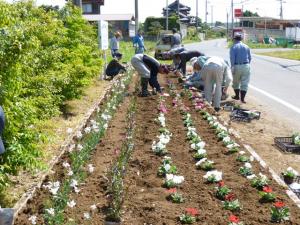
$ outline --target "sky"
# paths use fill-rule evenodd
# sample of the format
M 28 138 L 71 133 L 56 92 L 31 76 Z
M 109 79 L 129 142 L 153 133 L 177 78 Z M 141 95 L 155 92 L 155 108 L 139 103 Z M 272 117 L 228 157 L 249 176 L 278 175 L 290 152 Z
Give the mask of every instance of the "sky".
M 234 0 L 234 8 L 242 8 L 245 10 L 250 10 L 256 12 L 261 16 L 266 16 L 279 18 L 280 8 L 280 4 L 279 0 Z M 227 11 L 230 15 L 231 11 L 230 8 L 231 4 L 231 0 L 208 0 L 208 11 L 207 22 L 210 23 L 213 19 L 213 22 L 218 21 L 226 22 Z M 105 0 L 105 5 L 101 7 L 101 13 L 106 14 L 128 14 L 126 13 L 134 14 L 134 0 Z M 143 22 L 147 16 L 162 16 L 162 8 L 166 6 L 167 0 L 139 0 L 139 13 L 140 21 Z M 283 0 L 283 15 L 284 19 L 300 19 L 300 0 Z M 199 17 L 205 22 L 205 4 L 206 0 L 198 0 L 198 5 Z M 196 15 L 196 0 L 180 0 L 181 3 L 191 7 L 191 15 Z M 36 0 L 38 5 L 42 4 L 63 5 L 66 0 Z M 168 0 L 169 4 L 175 1 L 173 0 Z M 6 0 L 10 2 L 13 0 Z M 242 5 L 241 2 L 245 2 Z

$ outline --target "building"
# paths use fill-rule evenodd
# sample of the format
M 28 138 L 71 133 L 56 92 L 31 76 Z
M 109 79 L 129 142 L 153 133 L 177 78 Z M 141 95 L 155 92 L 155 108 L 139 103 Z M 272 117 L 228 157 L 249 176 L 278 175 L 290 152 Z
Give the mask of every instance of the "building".
M 242 30 L 243 31 L 245 35 L 245 39 L 262 42 L 265 38 L 269 37 L 276 38 L 285 38 L 286 36 L 286 29 L 288 28 L 297 27 L 299 24 L 300 20 L 289 20 L 279 19 L 268 17 L 240 17 L 238 18 L 239 22 L 239 26 L 234 29 Z
M 80 6 L 81 3 L 82 5 L 82 10 L 83 14 L 100 14 L 100 8 L 103 4 L 104 6 L 104 0 L 73 0 L 73 3 L 78 6 Z
M 125 37 L 133 37 L 135 34 L 135 24 L 134 19 L 135 21 L 133 14 L 104 14 L 96 15 L 88 14 L 84 14 L 83 16 L 86 20 L 91 21 L 96 21 L 103 20 L 108 21 L 109 25 L 110 37 L 116 31 L 121 31 L 124 38 Z
M 191 8 L 182 4 L 181 4 L 179 0 L 174 1 L 176 2 L 171 3 L 168 7 L 168 15 L 179 15 L 180 19 L 180 22 L 189 25 L 195 25 L 196 21 L 195 17 L 190 16 L 190 14 Z M 167 7 L 163 8 L 163 16 L 166 17 L 167 13 Z M 179 10 L 179 14 L 178 12 Z

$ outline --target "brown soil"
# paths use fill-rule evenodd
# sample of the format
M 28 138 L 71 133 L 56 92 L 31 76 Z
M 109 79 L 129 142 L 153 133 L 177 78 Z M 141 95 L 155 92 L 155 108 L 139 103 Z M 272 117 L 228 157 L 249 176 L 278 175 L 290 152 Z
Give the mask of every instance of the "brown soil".
M 127 182 L 129 186 L 124 208 L 124 224 L 128 225 L 141 224 L 179 224 L 178 216 L 184 212 L 185 208 L 190 207 L 198 208 L 200 212 L 199 220 L 196 224 L 218 225 L 228 224 L 228 217 L 231 213 L 222 208 L 222 204 L 214 195 L 214 189 L 215 185 L 210 184 L 206 184 L 202 177 L 206 173 L 195 168 L 195 162 L 192 155 L 189 151 L 190 147 L 186 139 L 186 132 L 178 109 L 171 108 L 171 98 L 169 97 L 167 101 L 169 112 L 167 115 L 167 126 L 173 134 L 171 141 L 167 147 L 174 163 L 177 167 L 180 175 L 185 176 L 185 182 L 180 187 L 180 191 L 186 199 L 185 203 L 179 205 L 170 203 L 166 199 L 167 195 L 166 190 L 162 187 L 163 179 L 157 176 L 157 170 L 161 163 L 162 159 L 151 152 L 151 144 L 158 132 L 158 125 L 154 123 L 154 119 L 158 116 L 156 109 L 157 105 L 157 101 L 147 99 L 139 102 L 140 108 L 144 108 L 143 114 L 137 113 L 137 120 L 136 149 L 134 153 L 130 164 L 131 168 L 127 177 Z M 209 158 L 215 162 L 217 169 L 223 171 L 225 183 L 231 188 L 238 198 L 243 206 L 243 210 L 237 214 L 246 224 L 258 225 L 263 224 L 270 224 L 270 203 L 261 204 L 259 201 L 260 197 L 257 190 L 251 187 L 250 182 L 239 174 L 238 170 L 241 164 L 235 161 L 236 155 L 224 155 L 225 149 L 220 142 L 218 142 L 213 130 L 210 129 L 206 121 L 202 120 L 198 113 L 191 111 L 192 115 L 199 133 L 207 143 L 207 149 Z M 300 217 L 299 210 L 289 198 L 285 194 L 284 189 L 279 186 L 274 180 L 271 185 L 279 199 L 287 202 L 291 209 L 291 221 L 284 224 L 300 224 Z M 254 163 L 254 171 L 256 174 L 260 171 L 266 174 L 268 173 L 262 170 L 257 163 Z M 191 104 L 186 100 L 186 105 Z
M 255 109 L 263 113 L 260 120 L 254 120 L 250 123 L 246 123 L 232 122 L 230 124 L 231 127 L 238 131 L 239 134 L 243 140 L 243 143 L 248 144 L 253 147 L 258 154 L 265 160 L 267 164 L 279 174 L 285 170 L 290 166 L 300 172 L 300 154 L 296 154 L 284 153 L 277 148 L 274 144 L 274 137 L 284 137 L 291 136 L 292 132 L 293 133 L 299 130 L 299 126 L 281 115 L 276 114 L 266 106 L 261 103 L 259 99 L 249 96 L 247 99 L 247 103 L 240 106 L 247 109 Z M 229 112 L 221 112 L 221 116 L 225 121 L 229 122 Z
M 172 108 L 172 98 L 168 96 L 166 103 L 169 111 L 166 116 L 168 129 L 174 134 L 167 148 L 174 163 L 177 167 L 180 175 L 184 176 L 185 180 L 179 189 L 186 201 L 181 204 L 174 204 L 166 200 L 167 195 L 166 189 L 162 187 L 163 179 L 157 176 L 157 171 L 163 158 L 154 155 L 151 149 L 152 141 L 157 139 L 159 126 L 154 120 L 157 116 L 158 97 L 152 96 L 150 97 L 137 99 L 135 147 L 126 176 L 126 191 L 122 225 L 168 225 L 179 224 L 178 216 L 182 214 L 187 207 L 194 207 L 199 209 L 200 215 L 197 224 L 206 225 L 223 225 L 228 224 L 228 216 L 232 213 L 223 209 L 221 201 L 214 196 L 214 185 L 205 183 L 203 179 L 204 171 L 195 169 L 196 161 L 193 159 L 189 144 L 186 138 L 186 131 L 178 108 Z M 111 161 L 116 157 L 115 149 L 120 147 L 125 131 L 125 116 L 130 98 L 127 98 L 118 111 L 112 121 L 103 141 L 98 145 L 90 162 L 96 167 L 94 173 L 88 176 L 84 184 L 80 186 L 81 192 L 70 197 L 77 203 L 75 208 L 66 210 L 66 217 L 76 220 L 76 224 L 103 224 L 106 215 L 107 201 L 105 195 L 107 185 L 105 176 L 107 168 L 111 165 Z M 242 204 L 243 208 L 237 215 L 248 225 L 255 225 L 270 224 L 270 211 L 271 203 L 260 203 L 258 191 L 250 186 L 250 182 L 239 174 L 238 170 L 241 164 L 236 161 L 236 154 L 230 155 L 225 154 L 226 150 L 217 139 L 213 131 L 197 112 L 190 110 L 198 132 L 207 145 L 208 158 L 216 163 L 216 169 L 223 172 L 224 181 L 233 191 Z M 19 216 L 15 224 L 29 224 L 28 217 L 33 214 L 41 213 L 43 209 L 43 204 L 49 196 L 42 189 L 29 203 L 27 207 Z M 271 185 L 279 199 L 285 201 L 290 208 L 291 220 L 281 224 L 300 225 L 300 211 L 286 195 L 284 189 L 272 180 Z M 56 167 L 53 177 L 63 178 L 62 168 Z M 253 165 L 253 170 L 256 174 L 260 171 L 267 174 L 255 161 Z M 90 221 L 83 220 L 83 212 L 90 212 L 92 217 Z M 90 206 L 97 203 L 97 210 L 91 214 Z M 166 85 L 166 78 L 161 78 L 161 84 Z M 184 100 L 185 105 L 190 106 L 190 101 Z M 174 82 L 175 78 L 169 78 Z M 43 224 L 40 220 L 38 224 Z

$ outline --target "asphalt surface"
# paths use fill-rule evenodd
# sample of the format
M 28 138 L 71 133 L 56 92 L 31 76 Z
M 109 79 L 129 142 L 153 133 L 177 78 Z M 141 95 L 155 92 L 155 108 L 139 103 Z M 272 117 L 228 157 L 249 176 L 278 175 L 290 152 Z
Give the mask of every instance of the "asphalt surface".
M 286 119 L 295 129 L 300 131 L 300 61 L 290 60 L 271 57 L 258 55 L 255 54 L 255 50 L 252 51 L 251 74 L 250 88 L 248 94 L 254 97 L 262 104 L 267 107 L 279 116 Z M 209 56 L 218 56 L 229 60 L 229 50 L 225 39 L 220 39 L 216 40 L 206 41 L 202 42 L 184 45 L 189 50 L 198 50 Z M 256 52 L 261 52 L 264 50 L 259 50 Z

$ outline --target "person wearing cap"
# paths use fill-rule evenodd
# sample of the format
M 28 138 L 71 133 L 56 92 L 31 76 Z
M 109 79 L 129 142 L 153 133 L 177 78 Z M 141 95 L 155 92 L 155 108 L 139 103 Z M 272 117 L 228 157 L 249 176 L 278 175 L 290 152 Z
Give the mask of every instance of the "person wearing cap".
M 204 82 L 200 72 L 195 70 L 194 70 L 193 74 L 188 76 L 185 77 L 187 78 L 179 78 L 179 82 L 184 82 L 183 85 L 184 88 L 187 88 L 194 87 L 201 90 L 204 90 Z M 191 63 L 193 68 L 194 68 L 194 65 L 197 61 L 198 57 L 195 57 L 190 60 Z
M 133 38 L 133 44 L 135 48 L 135 54 L 143 54 L 146 50 L 144 43 L 144 39 L 142 35 L 142 30 L 139 30 L 137 35 Z
M 111 39 L 110 46 L 111 50 L 111 54 L 113 58 L 115 57 L 116 53 L 120 52 L 119 51 L 119 43 L 121 38 L 121 34 L 118 30 Z
M 5 152 L 5 148 L 2 140 L 2 136 L 5 126 L 5 115 L 3 110 L 1 106 L 0 107 L 0 155 L 4 153 Z
M 136 69 L 138 73 L 141 77 L 141 88 L 142 90 L 140 94 L 141 97 L 146 97 L 150 95 L 147 88 L 148 88 L 148 82 L 153 89 L 153 94 L 156 94 L 156 92 L 162 93 L 160 85 L 157 79 L 157 75 L 158 73 L 163 74 L 168 74 L 169 72 L 167 66 L 161 64 L 154 58 L 150 56 L 143 54 L 136 54 L 136 55 L 132 57 L 131 62 L 132 66 Z
M 120 61 L 122 58 L 122 54 L 120 53 L 116 53 L 114 58 L 109 62 L 105 71 L 106 75 L 112 79 L 117 75 L 123 71 L 125 72 L 126 71 L 126 67 L 121 64 Z
M 171 46 L 172 44 L 172 48 L 175 48 L 180 47 L 182 41 L 181 39 L 181 35 L 178 33 L 176 28 L 174 28 L 172 29 L 173 35 L 172 42 Z
M 195 50 L 193 51 L 187 51 L 187 50 L 180 53 L 175 54 L 173 58 L 173 60 L 175 67 L 176 70 L 181 70 L 182 73 L 185 77 L 186 73 L 186 66 L 187 62 L 191 60 L 191 59 L 195 57 L 204 56 L 204 54 L 200 52 Z
M 235 94 L 232 98 L 236 100 L 240 100 L 244 103 L 246 103 L 245 101 L 245 97 L 248 89 L 248 85 L 250 80 L 250 68 L 251 58 L 252 60 L 250 49 L 247 45 L 242 42 L 242 34 L 240 33 L 235 33 L 234 38 L 234 43 L 233 45 L 230 49 L 230 58 L 231 66 L 233 74 L 233 87 Z
M 220 104 L 222 95 L 227 93 L 227 90 L 232 80 L 232 75 L 230 67 L 228 62 L 221 58 L 213 56 L 213 57 L 200 56 L 194 64 L 194 71 L 199 72 L 203 78 L 204 82 L 204 87 L 205 99 L 211 104 L 213 96 L 213 90 L 214 92 L 214 98 L 213 105 L 215 110 L 218 111 L 220 110 Z

